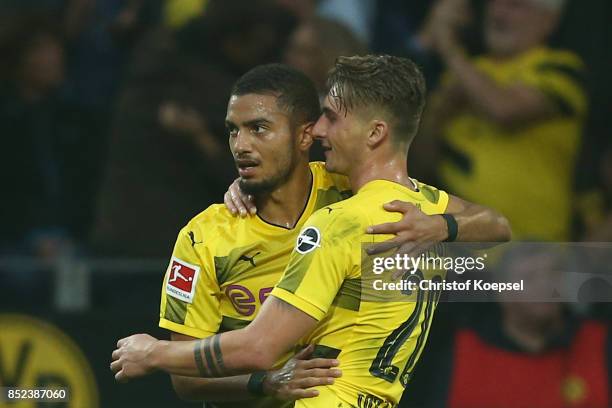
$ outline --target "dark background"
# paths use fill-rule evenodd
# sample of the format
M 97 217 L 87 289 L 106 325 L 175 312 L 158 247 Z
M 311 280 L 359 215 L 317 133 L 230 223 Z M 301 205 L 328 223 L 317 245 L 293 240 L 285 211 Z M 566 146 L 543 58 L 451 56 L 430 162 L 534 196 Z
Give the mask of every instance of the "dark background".
M 177 8 L 184 11 L 184 19 L 176 19 L 177 1 L 150 0 L 0 0 L 0 177 L 2 188 L 0 211 L 0 312 L 23 313 L 54 323 L 80 345 L 95 372 L 103 407 L 185 407 L 173 393 L 168 377 L 158 374 L 126 386 L 115 384 L 108 367 L 115 341 L 122 336 L 138 332 L 167 337 L 157 326 L 160 285 L 176 233 L 189 219 L 212 203 L 220 202 L 227 186 L 236 177 L 222 122 L 232 82 L 253 66 L 269 62 L 289 62 L 290 37 L 303 23 L 318 15 L 342 21 L 343 17 L 324 1 L 186 0 Z M 575 195 L 594 194 L 600 202 L 598 220 L 605 220 L 610 214 L 612 154 L 610 138 L 612 112 L 611 7 L 608 0 L 569 0 L 563 20 L 551 44 L 576 51 L 589 67 L 585 85 L 590 101 L 589 115 L 583 130 L 578 162 L 573 170 Z M 409 40 L 417 35 L 434 2 L 422 0 L 358 0 L 344 15 L 350 22 L 355 10 L 364 11 L 364 25 L 355 19 L 338 30 L 351 38 L 339 46 L 330 38 L 320 38 L 308 52 L 324 64 L 329 55 L 347 49 L 413 56 Z M 423 360 L 443 349 L 455 329 L 483 306 L 442 303 Z M 463 41 L 472 54 L 483 52 L 480 24 L 485 0 L 473 0 L 474 22 L 462 32 Z M 571 241 L 592 239 L 595 227 L 576 210 Z M 424 66 L 430 90 L 435 90 L 443 67 L 435 57 Z M 610 321 L 609 306 L 601 304 L 575 308 L 584 315 Z M 205 150 L 201 138 L 213 141 L 221 150 Z M 596 237 L 610 237 L 609 228 Z M 426 362 L 418 370 L 428 370 Z

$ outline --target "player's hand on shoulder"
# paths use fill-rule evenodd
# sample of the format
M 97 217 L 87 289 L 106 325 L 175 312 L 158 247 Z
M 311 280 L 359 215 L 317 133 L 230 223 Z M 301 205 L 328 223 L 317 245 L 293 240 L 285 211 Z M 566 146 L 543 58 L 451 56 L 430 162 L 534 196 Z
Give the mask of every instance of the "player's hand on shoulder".
M 117 347 L 112 354 L 112 362 L 110 366 L 111 370 L 115 375 L 116 382 L 126 382 L 132 379 L 147 375 L 154 371 L 153 365 L 151 363 L 150 359 L 152 351 L 158 340 L 150 335 L 144 334 L 137 334 L 118 340 Z
M 224 196 L 224 204 L 233 215 L 240 215 L 241 217 L 245 217 L 250 214 L 252 215 L 256 214 L 257 210 L 255 205 L 253 196 L 245 193 L 240 189 L 238 177 L 229 187 Z
M 269 372 L 264 381 L 264 390 L 266 394 L 282 400 L 293 400 L 316 397 L 319 393 L 314 387 L 333 384 L 336 378 L 341 377 L 341 371 L 336 368 L 339 364 L 338 360 L 333 359 L 315 358 L 310 359 L 314 351 L 314 346 L 310 345 L 298 353 L 284 365 L 281 369 Z
M 448 235 L 448 231 L 446 223 L 442 217 L 438 215 L 427 215 L 413 204 L 397 200 L 395 200 L 384 205 L 384 209 L 388 211 L 403 213 L 401 221 L 380 224 L 368 227 L 366 232 L 370 234 L 395 234 L 395 237 L 383 242 L 371 245 L 367 248 L 368 254 L 372 255 L 386 252 L 396 248 L 399 253 L 413 256 L 417 256 L 425 251 L 435 244 L 444 241 Z

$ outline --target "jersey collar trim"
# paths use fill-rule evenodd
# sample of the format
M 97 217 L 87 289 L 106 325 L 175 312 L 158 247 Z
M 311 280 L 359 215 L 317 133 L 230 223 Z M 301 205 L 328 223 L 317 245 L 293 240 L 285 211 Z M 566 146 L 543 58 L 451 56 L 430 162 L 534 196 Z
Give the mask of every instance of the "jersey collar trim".
M 284 226 L 275 224 L 267 221 L 260 217 L 259 214 L 256 214 L 256 218 L 262 223 L 267 226 L 274 228 L 278 228 L 289 231 L 294 230 L 298 226 L 302 224 L 306 217 L 305 215 L 312 213 L 312 208 L 316 199 L 315 195 L 313 191 L 316 184 L 314 179 L 315 177 L 315 172 L 313 172 L 311 168 L 309 168 L 311 175 L 309 193 L 305 205 L 296 222 L 293 227 L 289 228 Z

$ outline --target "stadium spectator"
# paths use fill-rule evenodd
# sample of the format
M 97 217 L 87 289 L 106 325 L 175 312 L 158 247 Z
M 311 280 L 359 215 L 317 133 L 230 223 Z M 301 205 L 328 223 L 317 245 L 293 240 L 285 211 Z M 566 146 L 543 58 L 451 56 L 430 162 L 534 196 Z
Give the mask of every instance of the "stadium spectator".
M 497 304 L 480 304 L 472 310 L 471 319 L 463 318 L 450 343 L 424 356 L 409 389 L 414 391 L 405 393 L 401 407 L 498 408 L 542 407 L 553 408 L 569 407 L 598 408 L 609 407 L 612 363 L 612 339 L 608 322 L 589 319 L 572 312 L 567 304 L 550 301 L 555 289 L 563 287 L 561 271 L 566 270 L 567 261 L 557 254 L 543 251 L 542 246 L 521 245 L 510 248 L 502 257 L 498 281 L 517 282 L 524 279 L 525 292 L 510 292 L 499 296 Z M 542 302 L 531 302 L 540 298 Z
M 549 48 L 546 43 L 555 31 L 563 8 L 563 0 L 492 0 L 486 4 L 484 23 L 485 54 L 474 58 L 466 55 L 457 35 L 469 14 L 468 3 L 462 0 L 440 0 L 434 7 L 434 18 L 430 25 L 432 45 L 443 61 L 447 70 L 440 89 L 433 97 L 424 122 L 424 131 L 432 136 L 421 141 L 439 136 L 441 160 L 433 168 L 430 160 L 420 164 L 430 170 L 435 169 L 448 189 L 472 200 L 480 201 L 497 209 L 508 216 L 516 238 L 532 238 L 544 240 L 569 240 L 574 167 L 587 105 L 582 82 L 584 68 L 580 59 L 571 52 Z M 428 158 L 428 147 L 421 144 L 413 155 Z
M 376 15 L 370 47 L 375 53 L 386 53 L 394 55 L 406 55 L 419 64 L 425 75 L 429 89 L 434 89 L 438 81 L 442 68 L 441 62 L 436 55 L 428 35 L 431 21 L 435 21 L 435 12 L 428 13 L 434 3 L 429 0 L 413 0 L 409 2 L 401 0 L 388 0 L 376 2 Z M 480 36 L 470 28 L 477 27 L 473 24 L 469 24 L 461 30 L 462 37 L 468 50 L 472 51 Z M 465 24 L 475 19 L 465 19 Z M 481 4 L 477 4 L 479 11 Z
M 206 0 L 165 0 L 162 12 L 162 17 L 165 25 L 174 29 L 182 27 L 184 25 L 194 18 L 201 16 L 205 11 L 208 1 Z
M 253 66 L 267 61 L 278 60 L 294 21 L 286 10 L 266 1 L 233 0 L 229 1 L 209 1 L 203 18 L 196 18 L 175 33 L 159 30 L 152 32 L 134 52 L 134 58 L 114 118 L 106 177 L 100 192 L 96 220 L 92 236 L 95 252 L 126 256 L 165 256 L 172 247 L 172 236 L 187 220 L 212 203 L 221 201 L 226 188 L 236 176 L 232 158 L 226 148 L 227 138 L 224 122 L 226 106 L 232 84 L 241 73 Z
M 116 90 L 120 86 L 122 70 L 132 45 L 145 29 L 159 20 L 161 12 L 161 3 L 166 0 L 7 0 L 0 2 L 0 14 L 7 22 L 12 17 L 26 14 L 41 13 L 51 15 L 57 24 L 57 30 L 65 39 L 66 63 L 66 74 L 63 86 L 66 99 L 80 106 L 101 110 L 106 113 L 110 110 L 109 106 Z
M 377 1 L 375 0 L 346 1 L 342 0 L 273 0 L 279 5 L 285 8 L 300 22 L 304 22 L 312 19 L 318 16 L 326 19 L 335 21 L 350 29 L 353 34 L 361 41 L 365 43 L 369 42 L 376 11 Z
M 369 45 L 371 39 L 372 31 L 376 10 L 376 0 L 361 0 L 357 2 L 349 2 L 342 0 L 320 0 L 317 6 L 317 14 L 324 17 L 338 21 L 350 28 L 360 40 Z
M 219 66 L 237 77 L 257 65 L 280 60 L 290 34 L 295 28 L 297 21 L 289 10 L 271 0 L 215 0 L 208 2 L 204 17 L 193 20 L 177 33 L 178 39 L 185 54 Z
M 49 17 L 36 15 L 24 15 L 5 25 L 0 47 L 4 60 L 0 97 L 0 132 L 3 136 L 2 160 L 0 160 L 0 176 L 5 198 L 0 207 L 1 245 L 6 251 L 23 250 L 45 256 L 54 256 L 70 238 L 82 234 L 88 217 L 89 207 L 88 189 L 85 183 L 91 176 L 91 167 L 82 161 L 80 154 L 87 156 L 89 147 L 86 130 L 90 125 L 78 107 L 68 104 L 60 93 L 60 88 L 64 81 L 65 67 L 65 47 L 60 31 Z
M 108 254 L 139 256 L 162 256 L 172 244 L 165 237 L 203 206 L 213 202 L 222 196 L 224 185 L 233 179 L 233 170 L 230 158 L 214 146 L 223 144 L 223 130 L 219 120 L 223 107 L 221 100 L 226 99 L 232 77 L 203 64 L 177 64 L 169 67 L 131 84 L 122 92 L 112 126 L 110 149 L 106 175 L 99 196 L 98 209 L 93 232 L 92 243 L 96 251 Z M 203 154 L 199 147 L 200 134 L 213 146 L 209 154 Z M 185 115 L 191 115 L 195 124 L 178 125 Z
M 326 85 L 327 73 L 333 66 L 337 57 L 364 54 L 367 50 L 365 44 L 356 37 L 349 27 L 338 21 L 323 17 L 314 16 L 301 21 L 291 36 L 284 57 L 284 62 L 304 72 L 314 83 L 322 100 L 327 92 Z M 324 160 L 324 155 L 319 142 L 313 144 L 310 154 L 311 160 Z
M 68 40 L 67 88 L 70 98 L 77 104 L 98 111 L 105 116 L 103 120 L 107 122 L 112 103 L 121 84 L 123 73 L 133 47 L 150 26 L 156 24 L 160 17 L 160 0 L 145 1 L 140 0 L 68 0 L 63 13 L 63 30 Z
M 317 8 L 317 4 L 319 0 L 275 0 L 275 2 L 286 9 L 299 21 L 303 21 L 307 20 L 311 18 L 316 14 Z
M 315 84 L 321 96 L 326 93 L 326 85 L 327 73 L 332 67 L 337 57 L 365 54 L 367 50 L 365 45 L 355 36 L 349 28 L 337 21 L 322 17 L 314 17 L 308 20 L 301 22 L 290 38 L 284 59 L 287 64 L 304 72 Z

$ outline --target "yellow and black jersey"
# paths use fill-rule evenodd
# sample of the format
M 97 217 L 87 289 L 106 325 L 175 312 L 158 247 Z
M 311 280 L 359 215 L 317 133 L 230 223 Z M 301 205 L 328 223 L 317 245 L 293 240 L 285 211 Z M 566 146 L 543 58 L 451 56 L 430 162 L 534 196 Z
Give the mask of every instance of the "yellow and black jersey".
M 416 192 L 392 181 L 376 180 L 366 184 L 353 197 L 317 211 L 304 225 L 283 277 L 271 294 L 298 308 L 319 322 L 314 331 L 303 340 L 303 344 L 316 344 L 322 355 L 339 359 L 343 375 L 330 386 L 320 387 L 320 397 L 296 401 L 296 407 L 393 407 L 397 404 L 424 345 L 439 294 L 432 291 L 413 293 L 410 301 L 395 297 L 390 301 L 381 301 L 374 296 L 364 296 L 367 287 L 362 245 L 385 240 L 390 236 L 365 234 L 366 227 L 375 224 L 397 221 L 401 218 L 401 214 L 388 212 L 383 209 L 384 203 L 397 199 L 413 203 L 427 214 L 445 213 L 449 198 L 447 194 L 432 187 L 418 183 Z
M 474 64 L 498 84 L 504 86 L 522 84 L 540 91 L 556 106 L 556 114 L 546 119 L 511 128 L 503 127 L 471 110 L 464 110 L 452 119 L 443 131 L 444 148 L 443 159 L 440 170 L 443 183 L 456 194 L 462 197 L 497 209 L 509 219 L 515 238 L 549 240 L 567 240 L 569 236 L 574 165 L 580 141 L 581 128 L 587 109 L 587 100 L 583 84 L 584 66 L 578 57 L 573 53 L 545 48 L 536 48 L 512 60 L 501 62 L 485 57 L 476 58 Z
M 233 215 L 222 205 L 212 205 L 189 222 L 179 233 L 168 269 L 163 282 L 159 326 L 169 330 L 197 338 L 208 337 L 217 333 L 242 328 L 255 318 L 262 304 L 280 278 L 288 262 L 294 243 L 303 224 L 314 211 L 341 200 L 351 195 L 347 177 L 328 173 L 321 162 L 310 163 L 312 182 L 308 201 L 302 215 L 293 230 L 267 223 L 257 216 L 242 218 Z M 250 404 L 254 407 L 279 407 L 278 402 L 267 404 Z M 218 406 L 232 406 L 230 403 Z

